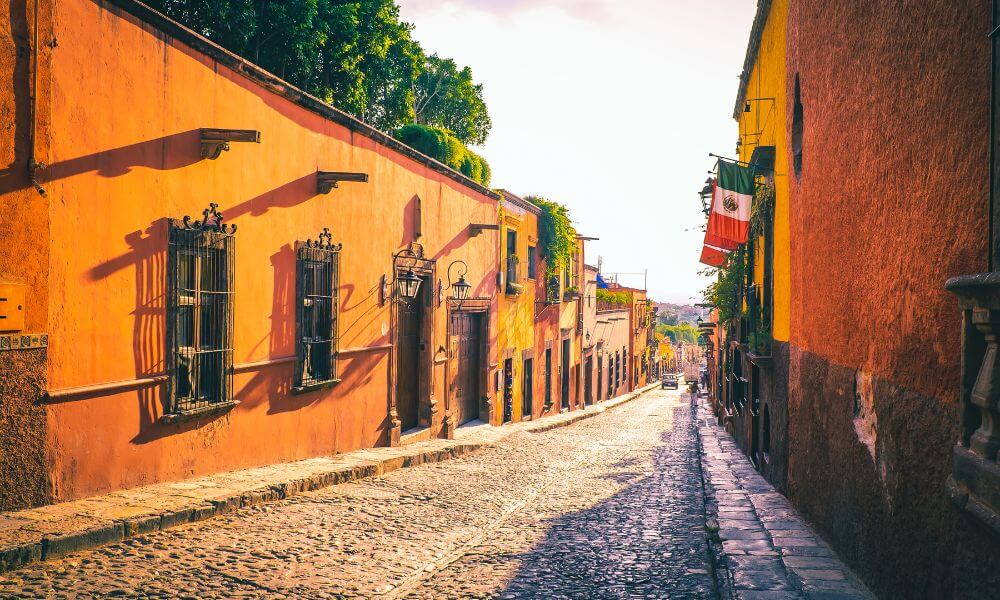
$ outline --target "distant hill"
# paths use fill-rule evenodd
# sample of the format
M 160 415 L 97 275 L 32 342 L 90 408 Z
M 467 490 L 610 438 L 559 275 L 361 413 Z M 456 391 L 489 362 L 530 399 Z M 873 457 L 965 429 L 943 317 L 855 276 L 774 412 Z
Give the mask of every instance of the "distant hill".
M 675 325 L 681 323 L 689 323 L 694 324 L 699 316 L 704 316 L 705 310 L 692 305 L 654 302 L 654 305 L 658 307 L 659 322 L 668 325 Z

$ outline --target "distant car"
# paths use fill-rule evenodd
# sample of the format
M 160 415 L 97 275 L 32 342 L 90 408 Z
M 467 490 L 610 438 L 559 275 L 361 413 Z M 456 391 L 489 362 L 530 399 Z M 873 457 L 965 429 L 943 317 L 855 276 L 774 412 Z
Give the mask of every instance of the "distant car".
M 678 379 L 676 375 L 672 374 L 668 374 L 663 377 L 661 384 L 661 389 L 678 389 Z

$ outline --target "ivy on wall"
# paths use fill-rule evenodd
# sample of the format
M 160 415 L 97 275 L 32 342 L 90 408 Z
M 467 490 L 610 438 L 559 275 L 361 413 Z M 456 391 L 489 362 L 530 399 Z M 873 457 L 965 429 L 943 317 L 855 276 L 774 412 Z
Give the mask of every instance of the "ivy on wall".
M 576 248 L 576 239 L 577 233 L 570 220 L 568 208 L 564 205 L 535 196 L 529 196 L 525 199 L 537 206 L 541 211 L 539 222 L 539 251 L 546 264 L 546 281 L 550 282 L 554 281 L 557 288 L 561 272 L 572 264 L 572 258 Z
M 773 214 L 775 198 L 775 192 L 774 183 L 767 181 L 763 181 L 756 185 L 749 222 L 750 233 L 752 239 L 765 235 Z
M 718 321 L 724 323 L 740 317 L 742 310 L 740 303 L 741 296 L 740 292 L 745 283 L 745 275 L 746 271 L 745 262 L 746 246 L 741 246 L 729 254 L 724 265 L 717 269 L 707 269 L 701 273 L 708 275 L 718 275 L 715 279 L 704 291 L 704 302 L 714 305 L 718 312 Z

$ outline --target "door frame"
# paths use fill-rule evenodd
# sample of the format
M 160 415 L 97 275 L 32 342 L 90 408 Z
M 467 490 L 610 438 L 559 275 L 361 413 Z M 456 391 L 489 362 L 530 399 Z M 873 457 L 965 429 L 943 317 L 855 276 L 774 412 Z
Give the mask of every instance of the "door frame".
M 457 340 L 451 328 L 453 313 L 480 313 L 480 330 L 478 388 L 479 386 L 479 419 L 487 423 L 493 424 L 495 411 L 492 405 L 492 397 L 489 382 L 490 361 L 489 328 L 491 314 L 489 298 L 472 298 L 462 301 L 449 298 L 447 302 L 447 327 L 449 374 L 449 380 L 445 382 L 446 391 L 445 396 L 444 421 L 445 437 L 451 438 L 457 425 L 453 407 L 454 387 L 459 371 L 450 364 L 455 360 Z
M 421 339 L 418 358 L 418 377 L 417 428 L 431 427 L 434 423 L 437 407 L 432 395 L 432 382 L 434 362 L 433 339 L 436 298 L 435 290 L 436 274 L 436 260 L 424 258 L 422 245 L 412 241 L 408 246 L 393 255 L 392 271 L 395 278 L 410 269 L 422 279 L 416 301 L 422 304 L 421 327 Z M 397 405 L 398 369 L 400 346 L 399 341 L 398 300 L 393 289 L 388 296 L 391 300 L 390 325 L 392 350 L 389 371 L 390 384 L 388 388 L 389 446 L 399 446 L 402 432 L 402 424 L 399 418 Z M 394 281 L 390 281 L 388 285 L 394 285 Z
M 564 329 L 560 338 L 559 359 L 560 411 L 564 409 L 568 410 L 572 410 L 573 405 L 572 398 L 572 374 L 573 346 L 570 333 L 570 329 Z

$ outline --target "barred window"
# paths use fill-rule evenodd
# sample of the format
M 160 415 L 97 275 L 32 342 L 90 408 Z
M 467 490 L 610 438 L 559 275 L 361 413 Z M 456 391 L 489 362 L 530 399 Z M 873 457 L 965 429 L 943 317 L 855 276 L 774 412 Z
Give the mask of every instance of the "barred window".
M 214 203 L 204 211 L 202 221 L 193 221 L 187 216 L 181 221 L 169 220 L 167 307 L 168 414 L 177 415 L 205 410 L 232 402 L 232 339 L 233 323 L 234 235 L 236 227 L 223 224 L 223 217 Z
M 300 390 L 337 382 L 337 347 L 339 256 L 341 245 L 332 243 L 332 236 L 326 227 L 316 241 L 299 242 L 296 246 L 297 264 L 296 290 L 297 308 L 297 335 L 295 389 Z

